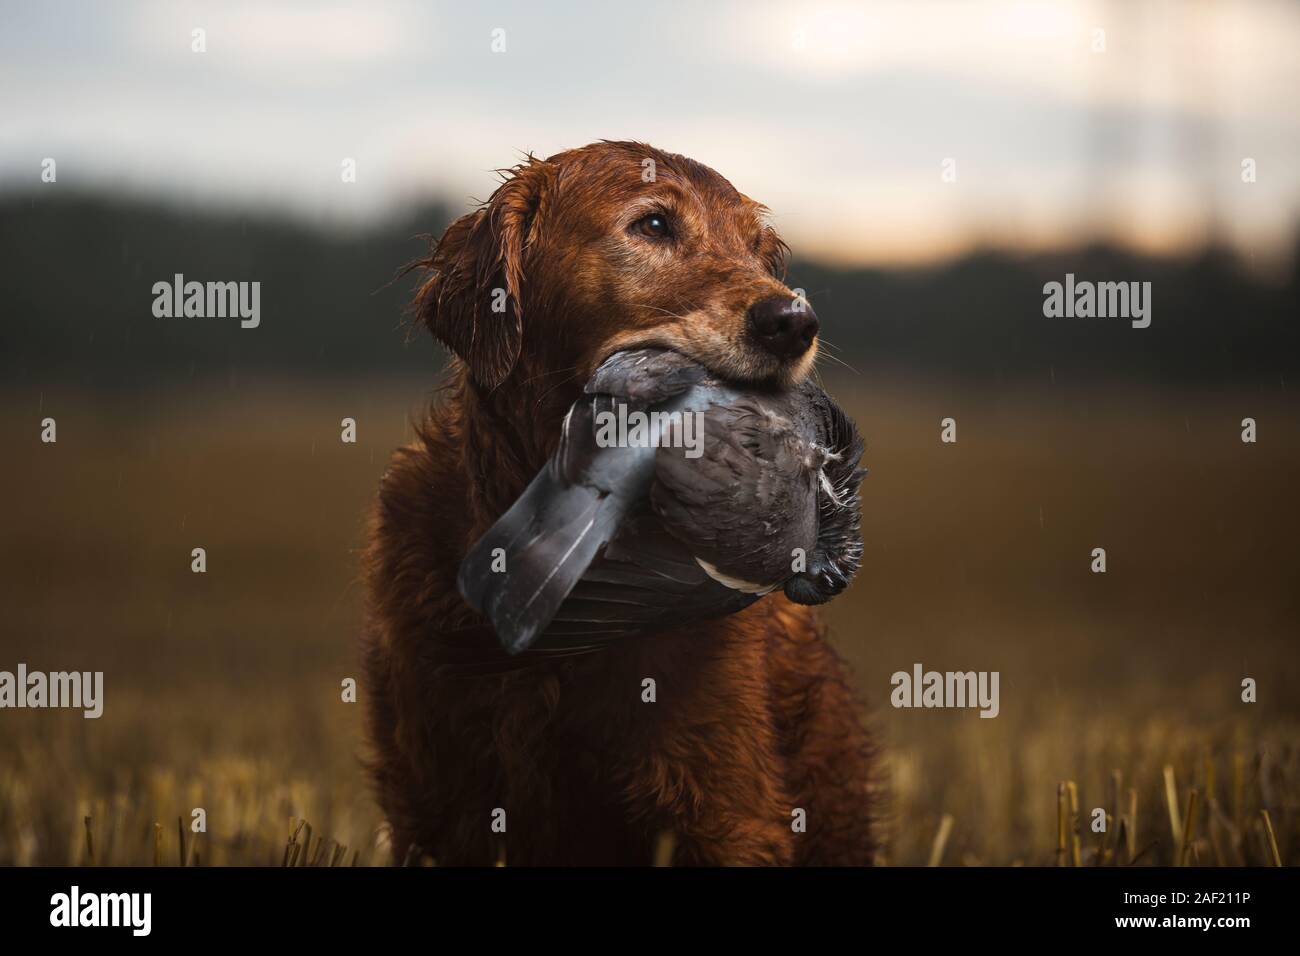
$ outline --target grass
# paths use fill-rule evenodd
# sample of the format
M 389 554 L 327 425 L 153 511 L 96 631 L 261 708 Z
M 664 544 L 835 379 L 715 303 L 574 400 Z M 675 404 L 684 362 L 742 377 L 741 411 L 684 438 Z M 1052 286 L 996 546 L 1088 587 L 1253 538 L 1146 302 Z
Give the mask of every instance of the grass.
M 1300 757 L 1295 724 L 1264 728 L 1246 721 L 1197 726 L 1193 717 L 1166 712 L 1140 721 L 1137 709 L 1084 720 L 1069 705 L 1030 723 L 1009 722 L 994 733 L 977 726 L 954 727 L 941 744 L 927 738 L 908 745 L 897 740 L 889 758 L 893 805 L 891 861 L 910 864 L 1067 866 L 1182 865 L 1294 865 L 1300 852 Z
M 387 859 L 386 835 L 353 756 L 359 744 L 350 716 L 325 703 L 313 710 L 257 696 L 227 698 L 224 705 L 194 700 L 194 696 L 164 692 L 153 698 L 138 693 L 116 701 L 118 726 L 84 729 L 79 715 L 26 712 L 4 751 L 5 774 L 0 775 L 0 861 L 6 864 L 228 865 L 281 865 L 293 816 L 316 824 L 298 837 L 297 866 L 341 847 L 361 865 Z M 195 834 L 191 829 L 194 808 L 205 810 L 207 832 Z
M 849 593 L 827 609 L 837 644 L 853 666 L 884 748 L 889 863 L 904 865 L 1295 865 L 1300 859 L 1300 677 L 1293 545 L 1300 528 L 1292 490 L 1300 421 L 1291 403 L 1259 393 L 1165 395 L 1100 392 L 973 393 L 911 384 L 841 392 L 868 436 L 864 571 Z M 361 707 L 340 700 L 340 680 L 356 675 L 355 636 L 361 624 L 356 561 L 364 509 L 421 393 L 420 386 L 232 387 L 226 390 L 115 400 L 63 390 L 7 396 L 0 431 L 13 462 L 0 472 L 0 494 L 14 503 L 0 549 L 6 628 L 0 639 L 0 668 L 104 670 L 105 716 L 95 721 L 70 712 L 0 712 L 0 864 L 370 865 L 388 859 L 385 828 L 359 769 Z M 941 670 L 999 670 L 1002 713 L 988 721 L 969 711 L 891 710 L 889 675 L 916 662 Z M 1236 441 L 1242 407 L 1268 426 L 1256 447 Z M 58 445 L 40 445 L 38 422 L 47 414 L 58 418 Z M 360 423 L 356 446 L 338 442 L 338 421 L 348 415 Z M 958 418 L 958 445 L 938 443 L 938 420 Z M 1108 573 L 1089 573 L 1089 552 L 1107 546 Z M 207 548 L 208 574 L 190 573 L 190 549 Z M 1258 679 L 1259 702 L 1241 702 L 1240 680 Z M 194 808 L 206 810 L 207 832 L 189 830 Z M 669 833 L 655 851 L 658 862 L 672 858 Z M 1092 831 L 1095 808 L 1108 820 L 1104 834 Z

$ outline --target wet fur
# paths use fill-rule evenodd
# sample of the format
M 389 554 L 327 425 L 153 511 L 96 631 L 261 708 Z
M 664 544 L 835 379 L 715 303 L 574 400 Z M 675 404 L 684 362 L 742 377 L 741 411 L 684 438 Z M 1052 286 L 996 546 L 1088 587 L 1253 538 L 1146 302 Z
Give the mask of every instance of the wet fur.
M 417 441 L 395 452 L 372 509 L 365 563 L 369 611 L 363 651 L 372 779 L 392 833 L 394 861 L 429 856 L 443 865 L 649 864 L 659 835 L 674 834 L 676 864 L 866 864 L 877 851 L 871 788 L 874 755 L 845 666 L 829 645 L 814 611 L 773 594 L 730 618 L 571 656 L 533 652 L 511 659 L 455 590 L 457 567 L 466 550 L 511 504 L 554 450 L 562 417 L 599 361 L 622 346 L 651 343 L 677 348 L 729 378 L 787 384 L 807 373 L 813 356 L 782 366 L 750 346 L 744 336 L 744 312 L 761 297 L 792 294 L 780 280 L 785 249 L 758 206 L 701 164 L 636 143 L 600 143 L 515 167 L 484 207 L 455 221 L 419 267 L 425 274 L 414 303 L 415 317 L 456 355 L 446 383 L 419 426 Z M 683 230 L 672 249 L 628 238 L 624 228 L 643 208 L 667 204 Z M 792 810 L 806 810 L 808 832 L 792 832 Z M 494 289 L 506 290 L 507 312 L 490 311 Z M 657 702 L 642 702 L 643 679 L 655 678 Z M 490 827 L 496 809 L 507 812 L 504 835 Z M 646 158 L 655 160 L 656 181 L 643 181 Z

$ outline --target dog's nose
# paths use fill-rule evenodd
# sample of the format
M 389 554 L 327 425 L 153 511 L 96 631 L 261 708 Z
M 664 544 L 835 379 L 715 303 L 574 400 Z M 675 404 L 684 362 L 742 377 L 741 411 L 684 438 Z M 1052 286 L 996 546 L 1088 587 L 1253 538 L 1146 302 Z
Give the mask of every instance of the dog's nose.
M 776 297 L 757 302 L 749 308 L 747 320 L 749 334 L 766 350 L 780 358 L 792 359 L 802 355 L 808 350 L 819 330 L 819 321 L 810 304 L 801 297 Z

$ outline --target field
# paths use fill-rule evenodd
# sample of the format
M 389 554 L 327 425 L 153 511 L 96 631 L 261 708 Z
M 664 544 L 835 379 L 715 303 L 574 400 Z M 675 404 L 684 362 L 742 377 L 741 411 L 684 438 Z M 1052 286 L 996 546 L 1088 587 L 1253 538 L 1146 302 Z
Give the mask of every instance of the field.
M 1274 390 L 1179 394 L 1048 388 L 992 392 L 888 382 L 837 390 L 867 435 L 863 570 L 851 591 L 828 609 L 837 644 L 852 664 L 888 756 L 883 768 L 892 864 L 1297 863 L 1300 859 L 1300 595 L 1295 549 L 1299 534 L 1300 413 Z M 361 382 L 293 387 L 234 381 L 194 391 L 105 396 L 66 389 L 6 394 L 0 428 L 7 451 L 0 492 L 9 503 L 0 553 L 5 613 L 0 669 L 105 671 L 105 716 L 94 721 L 68 711 L 0 711 L 0 864 L 179 862 L 178 822 L 202 806 L 208 832 L 184 842 L 189 864 L 282 864 L 291 825 L 311 846 L 297 861 L 377 863 L 386 856 L 382 821 L 359 770 L 361 706 L 340 700 L 340 681 L 354 676 L 361 596 L 356 573 L 363 516 L 390 449 L 405 439 L 426 384 Z M 989 721 L 968 711 L 891 709 L 889 676 L 918 662 L 927 669 L 1000 671 L 1001 715 Z M 1240 442 L 1240 420 L 1249 414 L 1261 423 L 1258 444 Z M 358 420 L 358 444 L 340 443 L 339 420 Z M 58 443 L 41 444 L 39 421 L 56 417 Z M 958 442 L 939 442 L 939 420 L 957 419 Z M 207 549 L 207 574 L 190 573 L 192 548 Z M 1089 827 L 1096 807 L 1111 814 L 1104 838 Z M 1089 571 L 1094 547 L 1107 549 L 1107 573 Z M 1241 702 L 1244 677 L 1258 682 L 1258 702 Z

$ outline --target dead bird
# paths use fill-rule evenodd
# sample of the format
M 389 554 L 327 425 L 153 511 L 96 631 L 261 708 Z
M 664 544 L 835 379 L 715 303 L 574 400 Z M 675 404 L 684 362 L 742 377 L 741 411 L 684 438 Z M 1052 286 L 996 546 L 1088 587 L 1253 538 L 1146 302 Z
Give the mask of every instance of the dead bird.
M 821 388 L 807 381 L 787 391 L 742 388 L 719 379 L 680 353 L 656 348 L 617 352 L 600 366 L 565 419 L 559 449 L 515 503 L 470 550 L 459 568 L 458 587 L 467 602 L 491 620 L 504 647 L 513 654 L 534 646 L 558 649 L 596 646 L 608 640 L 735 613 L 778 587 L 797 604 L 821 604 L 844 590 L 861 563 L 859 489 L 865 471 L 858 466 L 864 444 L 852 422 Z

